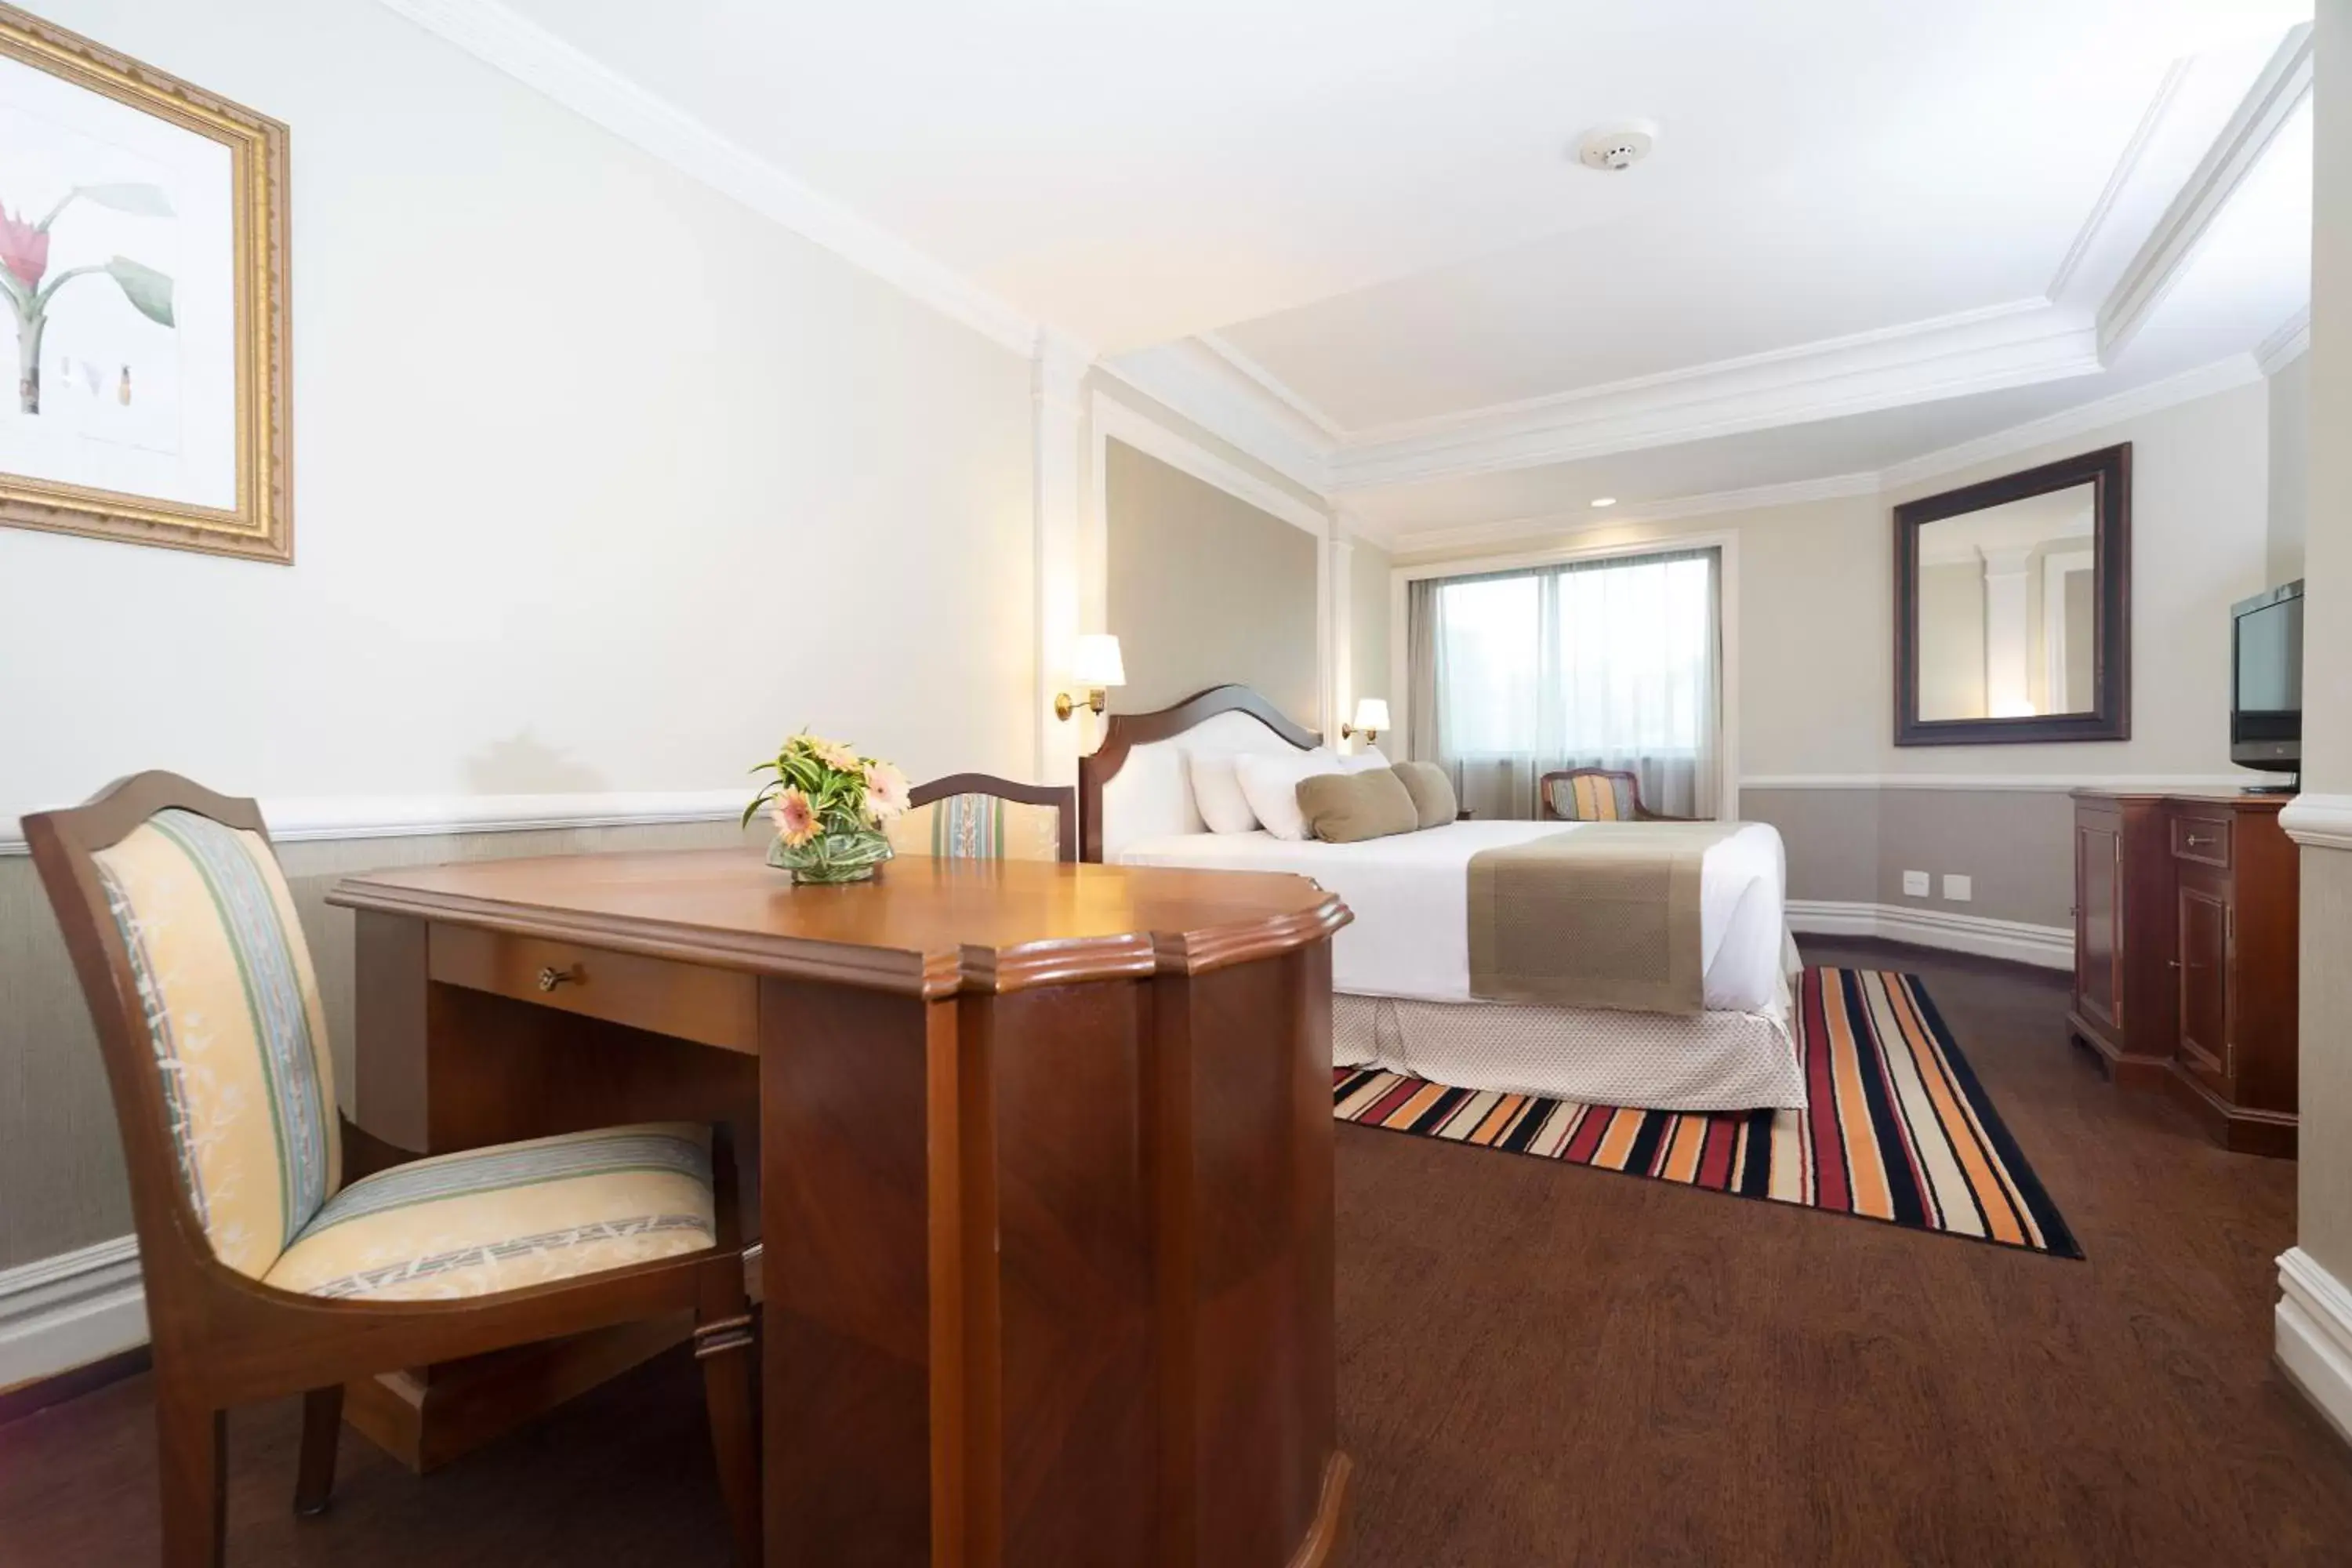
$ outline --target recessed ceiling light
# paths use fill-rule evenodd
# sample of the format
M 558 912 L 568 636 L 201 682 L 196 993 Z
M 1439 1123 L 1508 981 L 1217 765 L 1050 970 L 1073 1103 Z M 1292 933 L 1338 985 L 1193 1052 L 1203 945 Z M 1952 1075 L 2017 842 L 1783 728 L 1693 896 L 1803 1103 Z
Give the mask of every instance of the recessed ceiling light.
M 1616 499 L 1612 496 L 1605 496 L 1593 499 L 1590 503 L 1592 508 L 1597 509 L 1608 508 L 1616 504 Z

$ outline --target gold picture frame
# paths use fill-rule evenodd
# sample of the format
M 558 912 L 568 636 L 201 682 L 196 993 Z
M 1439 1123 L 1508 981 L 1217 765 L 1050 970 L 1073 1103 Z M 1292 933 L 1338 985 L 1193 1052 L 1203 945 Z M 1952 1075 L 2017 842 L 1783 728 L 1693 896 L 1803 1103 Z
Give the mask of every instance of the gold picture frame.
M 289 129 L 282 123 L 15 8 L 0 4 L 0 56 L 224 146 L 228 155 L 233 321 L 224 355 L 233 365 L 235 505 L 215 506 L 20 473 L 0 459 L 0 524 L 287 563 L 292 563 L 288 185 Z M 12 302 L 37 292 L 49 247 L 46 218 L 37 231 L 0 206 L 0 261 L 16 275 L 0 282 Z M 115 279 L 143 315 L 176 328 L 170 279 L 116 256 L 112 267 L 135 270 L 131 280 Z M 17 310 L 20 377 L 30 359 L 32 380 L 18 388 L 20 409 L 37 411 L 43 353 L 37 321 L 28 338 L 23 306 Z M 29 280 L 5 255 L 26 235 L 38 238 Z M 140 271 L 161 279 L 160 307 L 142 302 L 133 289 Z M 121 370 L 121 402 L 131 402 L 131 365 Z M 128 185 L 99 185 L 90 191 L 122 193 Z M 108 272 L 108 264 L 77 270 Z

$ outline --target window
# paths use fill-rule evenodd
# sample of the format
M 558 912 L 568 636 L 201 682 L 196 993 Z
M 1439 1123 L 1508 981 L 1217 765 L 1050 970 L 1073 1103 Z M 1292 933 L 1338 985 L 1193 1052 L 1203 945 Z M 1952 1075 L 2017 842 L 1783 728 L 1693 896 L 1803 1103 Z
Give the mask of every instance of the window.
M 1713 549 L 1591 561 L 1414 584 L 1412 600 L 1413 754 L 1433 757 L 1454 771 L 1465 801 L 1483 816 L 1535 816 L 1537 782 L 1544 772 L 1582 766 L 1622 768 L 1638 774 L 1645 805 L 1675 816 L 1708 816 L 1715 810 L 1718 679 L 1717 552 Z

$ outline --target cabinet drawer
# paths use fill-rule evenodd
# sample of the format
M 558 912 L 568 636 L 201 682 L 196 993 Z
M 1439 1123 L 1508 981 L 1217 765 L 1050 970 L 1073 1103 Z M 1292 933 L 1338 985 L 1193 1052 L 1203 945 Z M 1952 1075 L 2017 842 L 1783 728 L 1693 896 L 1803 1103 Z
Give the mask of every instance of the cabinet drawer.
M 757 1051 L 757 981 L 751 974 L 437 922 L 430 930 L 427 963 L 430 979 L 748 1054 Z
M 2227 816 L 2193 816 L 2175 813 L 2169 820 L 2171 850 L 2175 858 L 2227 869 L 2231 864 L 2232 819 Z

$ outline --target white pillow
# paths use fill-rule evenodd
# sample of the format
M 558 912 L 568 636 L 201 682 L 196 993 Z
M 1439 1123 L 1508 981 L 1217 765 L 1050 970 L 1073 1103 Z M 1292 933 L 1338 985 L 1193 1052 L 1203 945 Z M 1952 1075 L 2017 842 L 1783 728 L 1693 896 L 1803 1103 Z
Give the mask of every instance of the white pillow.
M 1367 746 L 1365 750 L 1358 753 L 1339 757 L 1339 771 L 1347 773 L 1386 769 L 1391 765 L 1389 761 L 1376 747 Z
M 1235 758 L 1234 768 L 1241 788 L 1258 821 L 1272 837 L 1289 841 L 1305 841 L 1309 834 L 1297 798 L 1297 784 L 1307 777 L 1348 771 L 1335 753 L 1318 748 L 1310 752 L 1286 753 L 1242 753 Z
M 1222 834 L 1247 833 L 1259 825 L 1235 773 L 1236 752 L 1202 750 L 1185 752 L 1197 809 L 1212 832 Z

